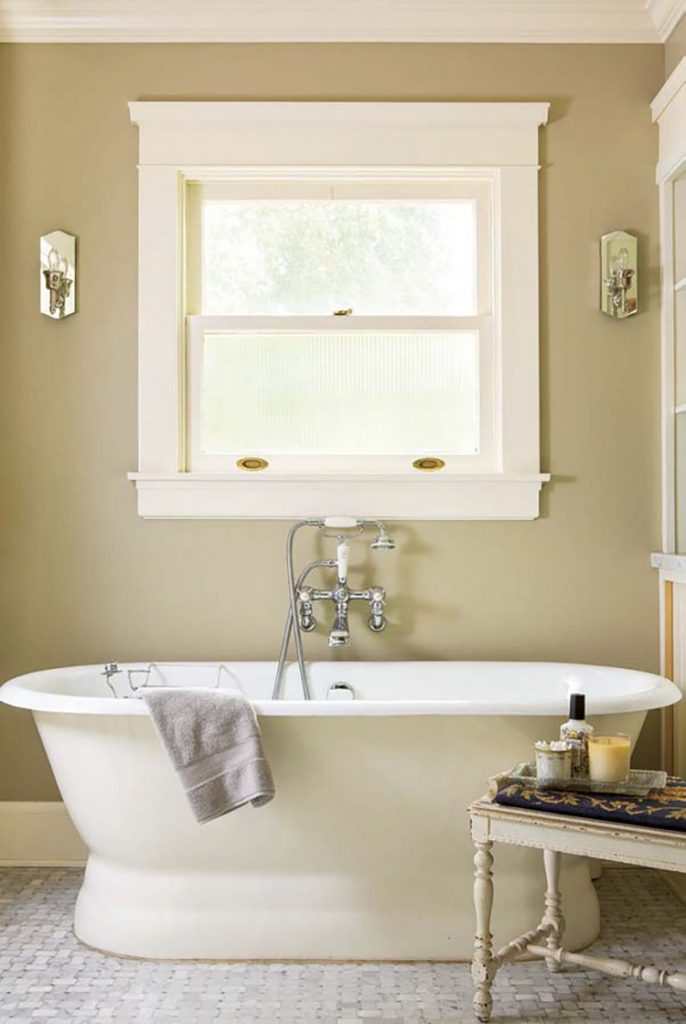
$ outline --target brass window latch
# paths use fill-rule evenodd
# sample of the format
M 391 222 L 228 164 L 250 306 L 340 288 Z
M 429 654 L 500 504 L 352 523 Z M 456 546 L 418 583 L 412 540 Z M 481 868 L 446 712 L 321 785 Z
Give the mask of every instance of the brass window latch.
M 353 314 L 353 308 L 349 308 L 347 309 L 334 310 L 333 315 L 335 316 L 349 316 Z
M 413 468 L 422 471 L 429 472 L 438 471 L 444 468 L 446 464 L 444 460 L 438 457 L 422 457 L 414 460 L 412 463 Z

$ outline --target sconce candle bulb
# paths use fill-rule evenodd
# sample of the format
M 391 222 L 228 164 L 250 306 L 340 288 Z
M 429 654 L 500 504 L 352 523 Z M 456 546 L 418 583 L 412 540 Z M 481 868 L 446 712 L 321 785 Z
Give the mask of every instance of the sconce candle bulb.
M 629 254 L 628 250 L 624 245 L 613 258 L 612 263 L 612 267 L 613 273 L 619 270 L 625 270 L 628 268 Z

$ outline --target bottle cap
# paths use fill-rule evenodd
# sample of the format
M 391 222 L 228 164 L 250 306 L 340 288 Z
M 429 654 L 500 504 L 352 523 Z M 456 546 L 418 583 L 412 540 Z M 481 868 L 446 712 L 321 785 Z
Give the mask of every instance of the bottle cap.
M 585 694 L 581 693 L 572 693 L 570 696 L 570 719 L 576 721 L 583 721 L 585 718 Z

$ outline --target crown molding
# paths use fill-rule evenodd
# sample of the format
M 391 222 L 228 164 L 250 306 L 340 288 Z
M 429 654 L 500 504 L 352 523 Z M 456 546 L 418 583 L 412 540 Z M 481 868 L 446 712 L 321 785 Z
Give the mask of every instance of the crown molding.
M 684 0 L 145 0 L 60 0 L 0 0 L 0 41 L 24 43 L 229 42 L 459 42 L 528 43 L 658 43 L 668 36 L 683 12 Z
M 671 34 L 678 24 L 681 18 L 686 12 L 686 0 L 647 0 L 646 6 L 653 22 L 660 42 L 666 42 Z

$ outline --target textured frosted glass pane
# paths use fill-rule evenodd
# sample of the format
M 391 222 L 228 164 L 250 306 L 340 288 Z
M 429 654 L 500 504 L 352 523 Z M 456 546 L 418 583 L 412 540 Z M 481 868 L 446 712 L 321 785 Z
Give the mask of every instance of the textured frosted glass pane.
M 201 450 L 206 453 L 228 452 L 389 454 L 445 452 L 471 454 L 478 448 L 478 337 L 476 332 L 427 333 L 410 335 L 406 333 L 252 334 L 226 332 L 205 335 L 204 348 Z
M 474 315 L 476 311 L 476 203 L 470 200 L 444 202 L 296 201 L 266 202 L 207 201 L 203 206 L 203 264 L 202 302 L 205 315 L 330 315 L 334 310 L 352 308 L 356 315 Z

